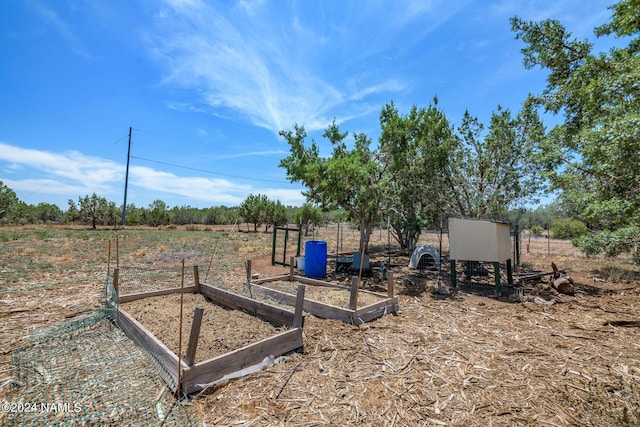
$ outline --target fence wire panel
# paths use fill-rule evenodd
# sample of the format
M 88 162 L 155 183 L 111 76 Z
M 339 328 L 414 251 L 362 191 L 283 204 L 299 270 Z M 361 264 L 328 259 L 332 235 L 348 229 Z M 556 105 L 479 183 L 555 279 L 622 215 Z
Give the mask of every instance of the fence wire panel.
M 120 266 L 118 270 L 118 293 L 121 295 L 135 294 L 140 293 L 165 289 L 177 288 L 181 287 L 182 281 L 182 268 L 178 267 L 174 269 L 161 269 L 163 270 L 126 266 Z M 184 286 L 192 286 L 194 282 L 193 266 L 186 266 L 184 273 Z
M 1 425 L 22 426 L 107 426 L 126 425 L 153 426 L 185 426 L 198 425 L 190 408 L 175 398 L 141 349 L 105 317 L 106 311 L 99 311 L 89 316 L 63 323 L 31 337 L 32 344 L 12 350 L 12 359 L 15 374 L 11 391 L 7 401 L 14 406 L 0 414 Z

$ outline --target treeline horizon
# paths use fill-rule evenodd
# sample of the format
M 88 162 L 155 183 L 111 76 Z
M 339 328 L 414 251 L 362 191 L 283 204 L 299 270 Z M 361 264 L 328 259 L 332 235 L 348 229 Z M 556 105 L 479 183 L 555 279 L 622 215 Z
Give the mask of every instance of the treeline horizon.
M 269 200 L 266 195 L 255 195 L 251 194 L 240 205 L 231 207 L 222 205 L 202 208 L 185 205 L 171 207 L 161 200 L 157 199 L 146 207 L 139 207 L 132 203 L 127 205 L 125 226 L 146 226 L 150 227 L 200 225 L 204 226 L 246 224 L 254 224 L 253 231 L 258 231 L 261 225 L 267 233 L 274 224 L 297 224 L 304 227 L 313 226 L 321 226 L 331 223 L 348 223 L 357 228 L 357 221 L 348 218 L 348 213 L 343 209 L 336 209 L 325 211 L 306 202 L 303 206 L 283 205 L 278 201 Z M 7 226 L 38 225 L 85 225 L 93 228 L 122 226 L 122 205 L 118 206 L 113 202 L 95 194 L 79 197 L 77 202 L 69 198 L 67 210 L 62 210 L 58 205 L 44 202 L 33 205 L 19 200 L 13 191 L 0 182 L 0 200 L 7 201 L 6 193 L 13 194 L 12 203 L 0 205 L 0 225 Z M 557 201 L 530 209 L 510 209 L 504 218 L 486 218 L 487 219 L 504 221 L 534 235 L 544 235 L 561 239 L 570 239 L 578 236 L 586 231 L 586 225 L 570 216 Z M 441 223 L 427 224 L 426 230 L 439 230 Z M 376 227 L 381 228 L 386 227 L 386 221 L 381 221 Z M 280 212 L 269 215 L 269 209 Z M 443 227 L 446 228 L 446 215 L 443 219 Z

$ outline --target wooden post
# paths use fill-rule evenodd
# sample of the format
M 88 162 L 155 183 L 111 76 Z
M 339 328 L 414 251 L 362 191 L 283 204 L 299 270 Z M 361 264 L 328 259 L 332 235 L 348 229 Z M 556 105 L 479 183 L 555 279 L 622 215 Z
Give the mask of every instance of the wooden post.
M 356 310 L 357 306 L 357 300 L 358 282 L 358 278 L 357 276 L 353 276 L 352 278 L 350 294 L 349 307 L 350 310 Z
M 116 267 L 119 268 L 119 238 L 117 234 L 116 235 Z
M 294 279 L 294 257 L 290 257 L 290 263 L 289 267 L 290 267 L 289 277 L 289 281 L 293 281 Z
M 246 276 L 246 285 L 248 288 L 250 297 L 253 299 L 252 289 L 251 278 L 251 272 L 252 268 L 251 264 L 252 264 L 251 260 L 246 260 L 245 262 Z
M 247 285 L 249 285 L 251 280 L 252 270 L 252 262 L 251 260 L 247 260 L 245 261 L 246 277 L 246 281 Z
M 513 279 L 512 264 L 511 259 L 508 259 L 506 262 L 506 266 L 508 283 L 509 285 L 513 285 Z
M 194 281 L 195 289 L 196 293 L 200 293 L 200 286 L 199 271 L 199 267 L 196 265 L 193 266 L 194 272 Z
M 111 241 L 109 238 L 108 245 L 108 250 L 107 267 L 107 276 L 109 275 L 110 271 L 111 252 Z
M 302 326 L 303 308 L 304 304 L 304 300 L 306 287 L 301 283 L 297 288 L 297 295 L 293 323 L 293 328 L 301 328 Z
M 113 284 L 115 292 L 116 296 L 115 294 L 116 302 L 119 298 L 119 268 L 116 267 L 114 270 L 113 280 Z
M 188 366 L 192 366 L 195 361 L 195 357 L 198 341 L 200 333 L 201 325 L 203 314 L 204 309 L 201 307 L 196 307 L 194 311 L 194 316 L 191 328 L 190 336 L 186 354 L 185 358 L 185 362 Z
M 394 282 L 393 273 L 390 271 L 387 272 L 388 278 L 388 296 L 389 298 L 393 298 L 394 296 Z

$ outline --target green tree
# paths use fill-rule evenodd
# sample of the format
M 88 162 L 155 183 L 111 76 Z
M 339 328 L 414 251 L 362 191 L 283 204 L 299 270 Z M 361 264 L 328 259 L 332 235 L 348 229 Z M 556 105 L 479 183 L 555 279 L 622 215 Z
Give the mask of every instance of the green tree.
M 569 218 L 561 218 L 551 222 L 550 230 L 551 236 L 557 239 L 575 239 L 587 234 L 588 230 L 585 224 L 581 221 Z
M 310 203 L 305 203 L 296 210 L 295 216 L 295 220 L 296 224 L 304 226 L 305 230 L 305 236 L 307 236 L 311 226 L 315 227 L 319 225 L 323 221 L 323 217 L 322 210 Z
M 15 192 L 1 181 L 0 182 L 0 221 L 8 217 L 10 212 L 11 208 L 18 204 L 19 200 Z
M 157 199 L 151 203 L 148 207 L 146 222 L 149 226 L 155 227 L 168 224 L 169 218 L 167 211 L 167 207 L 166 203 L 161 200 Z
M 640 231 L 640 177 L 637 166 L 640 161 L 640 144 L 637 136 L 640 125 L 640 100 L 638 89 L 640 78 L 640 25 L 638 0 L 624 0 L 610 7 L 613 13 L 609 23 L 595 29 L 595 36 L 627 37 L 628 45 L 614 48 L 605 53 L 594 53 L 591 42 L 574 39 L 565 27 L 555 20 L 537 22 L 525 21 L 517 17 L 511 18 L 512 29 L 526 45 L 522 50 L 524 66 L 528 69 L 539 66 L 549 71 L 545 91 L 535 97 L 537 103 L 553 114 L 563 115 L 564 120 L 552 130 L 540 158 L 544 161 L 552 187 L 562 190 L 562 198 L 595 233 L 575 242 L 585 253 L 605 253 L 612 256 L 628 250 L 635 250 L 636 260 L 640 261 L 638 248 Z
M 169 211 L 170 223 L 178 225 L 196 224 L 200 223 L 200 215 L 198 209 L 187 205 L 179 206 L 174 207 Z
M 448 162 L 448 176 L 455 212 L 463 216 L 478 217 L 503 218 L 510 208 L 529 202 L 536 202 L 535 198 L 543 187 L 543 180 L 541 166 L 536 160 L 536 156 L 545 137 L 545 128 L 531 100 L 527 100 L 519 113 L 513 118 L 510 111 L 499 106 L 492 114 L 487 134 L 483 134 L 484 126 L 466 110 L 458 130 L 460 141 L 453 155 L 453 161 Z
M 145 209 L 141 207 L 141 208 L 136 207 L 135 204 L 128 204 L 126 210 L 126 225 L 142 225 L 144 222 Z
M 264 213 L 263 222 L 265 225 L 265 232 L 267 232 L 270 227 L 276 224 L 286 225 L 288 222 L 287 212 L 286 208 L 279 200 L 274 202 L 269 200 L 265 204 L 264 209 Z
M 383 204 L 392 228 L 392 234 L 402 248 L 410 251 L 414 249 L 423 228 L 436 222 L 447 210 L 449 201 L 447 184 L 444 174 L 455 141 L 450 124 L 444 113 L 437 108 L 437 97 L 427 109 L 414 106 L 408 115 L 402 116 L 392 102 L 385 106 L 380 115 L 381 134 L 380 139 L 380 159 L 384 166 L 384 190 Z
M 35 213 L 38 220 L 44 223 L 56 222 L 60 222 L 63 218 L 63 214 L 61 210 L 57 205 L 46 203 L 39 203 L 35 208 Z
M 259 194 L 255 195 L 251 193 L 241 204 L 239 208 L 239 214 L 244 220 L 246 222 L 254 225 L 254 232 L 257 232 L 258 226 L 264 223 L 267 217 L 267 208 L 269 201 L 266 195 Z
M 68 199 L 68 208 L 66 212 L 65 213 L 65 218 L 66 222 L 71 223 L 75 223 L 79 221 L 80 219 L 80 214 L 78 208 L 76 204 L 72 199 Z
M 79 215 L 80 221 L 86 224 L 90 224 L 93 230 L 97 229 L 97 225 L 108 225 L 112 218 L 113 210 L 115 206 L 112 201 L 110 204 L 105 198 L 97 196 L 95 192 L 90 196 L 86 195 L 84 198 L 79 197 L 78 201 L 79 207 Z
M 378 153 L 370 148 L 371 140 L 364 134 L 353 134 L 354 142 L 353 148 L 349 149 L 345 141 L 349 132 L 342 133 L 335 121 L 325 131 L 323 135 L 331 144 L 332 150 L 331 157 L 320 157 L 318 145 L 313 140 L 310 147 L 305 147 L 306 133 L 303 126 L 294 125 L 294 131 L 281 131 L 280 135 L 284 137 L 290 146 L 290 155 L 280 161 L 280 166 L 286 169 L 288 179 L 293 182 L 301 182 L 308 188 L 304 193 L 309 201 L 318 203 L 325 209 L 344 208 L 358 224 L 360 232 L 360 250 L 367 249 L 370 236 L 374 225 L 378 218 L 382 196 L 384 189 L 382 167 L 376 157 Z

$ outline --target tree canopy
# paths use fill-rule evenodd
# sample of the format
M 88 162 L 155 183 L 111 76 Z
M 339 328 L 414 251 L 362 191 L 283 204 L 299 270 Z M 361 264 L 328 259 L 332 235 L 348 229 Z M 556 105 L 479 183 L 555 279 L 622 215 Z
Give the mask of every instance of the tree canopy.
M 629 42 L 626 46 L 613 48 L 605 53 L 595 53 L 590 41 L 573 39 L 570 32 L 559 22 L 554 20 L 531 22 L 515 17 L 511 20 L 513 32 L 527 45 L 522 49 L 524 66 L 528 68 L 539 66 L 549 71 L 546 89 L 532 99 L 549 112 L 564 116 L 563 122 L 552 129 L 540 157 L 546 168 L 548 177 L 554 188 L 562 190 L 561 197 L 594 232 L 576 241 L 580 248 L 589 254 L 604 253 L 612 256 L 638 248 L 640 226 L 640 175 L 636 166 L 640 161 L 640 102 L 638 81 L 640 83 L 640 24 L 638 0 L 624 0 L 611 7 L 613 14 L 610 22 L 595 29 L 596 37 L 611 35 Z
M 286 139 L 290 146 L 290 155 L 280 161 L 280 166 L 286 169 L 288 179 L 293 182 L 300 181 L 308 188 L 304 193 L 308 200 L 322 205 L 326 210 L 338 207 L 345 209 L 359 225 L 360 233 L 360 249 L 368 247 L 369 238 L 374 225 L 380 214 L 380 203 L 383 191 L 383 181 L 382 168 L 376 157 L 376 151 L 371 149 L 371 140 L 364 134 L 353 134 L 354 143 L 352 148 L 347 148 L 346 140 L 348 132 L 342 133 L 335 121 L 325 131 L 323 135 L 332 145 L 332 153 L 330 157 L 322 157 L 314 140 L 309 147 L 305 146 L 306 133 L 303 126 L 295 125 L 293 131 L 281 131 L 280 135 Z

